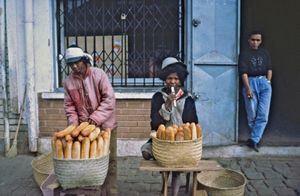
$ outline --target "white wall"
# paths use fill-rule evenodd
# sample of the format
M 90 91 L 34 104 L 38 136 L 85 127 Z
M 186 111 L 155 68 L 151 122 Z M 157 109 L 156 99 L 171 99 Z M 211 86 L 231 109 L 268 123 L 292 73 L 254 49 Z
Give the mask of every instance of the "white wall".
M 33 21 L 25 21 L 25 6 L 26 0 L 9 0 L 7 3 L 7 25 L 8 45 L 9 59 L 10 93 L 13 105 L 17 107 L 16 102 L 20 106 L 22 101 L 22 97 L 24 92 L 24 88 L 27 78 L 26 72 L 25 57 L 26 53 L 25 48 L 25 27 L 26 23 L 32 22 L 33 30 L 33 35 L 28 35 L 33 37 L 33 47 L 31 51 L 33 53 L 34 61 L 34 74 L 35 86 L 34 91 L 37 92 L 52 91 L 54 82 L 53 63 L 53 49 L 52 26 L 51 0 L 37 0 L 33 1 Z M 13 111 L 18 111 L 16 107 Z

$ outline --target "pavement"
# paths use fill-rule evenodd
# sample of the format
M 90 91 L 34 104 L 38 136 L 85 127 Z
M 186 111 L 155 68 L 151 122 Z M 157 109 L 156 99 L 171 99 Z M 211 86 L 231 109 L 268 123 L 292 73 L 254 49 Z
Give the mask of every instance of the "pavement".
M 264 155 L 262 156 L 239 157 L 233 158 L 210 158 L 218 161 L 224 168 L 228 168 L 240 171 L 244 174 L 248 181 L 245 188 L 245 196 L 300 196 L 300 156 L 287 156 L 289 155 L 277 156 Z M 0 196 L 15 196 L 19 195 L 26 196 L 36 196 L 43 195 L 33 177 L 33 171 L 31 165 L 31 161 L 36 157 L 26 154 L 28 155 L 19 155 L 14 158 L 7 158 L 0 154 Z M 160 172 L 156 172 L 140 171 L 139 168 L 141 157 L 135 156 L 129 156 L 125 157 L 118 157 L 118 182 L 117 180 L 119 195 L 123 196 L 135 196 L 160 195 L 161 185 L 162 181 Z M 192 194 L 190 193 L 185 193 L 185 190 L 181 187 L 179 196 Z M 182 185 L 185 185 L 185 178 L 182 173 L 181 178 Z

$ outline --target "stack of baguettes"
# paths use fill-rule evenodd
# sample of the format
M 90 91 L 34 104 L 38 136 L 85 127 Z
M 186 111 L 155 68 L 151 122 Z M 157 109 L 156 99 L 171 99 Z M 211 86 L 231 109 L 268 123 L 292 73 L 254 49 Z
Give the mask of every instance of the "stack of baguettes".
M 159 126 L 156 132 L 156 138 L 163 140 L 176 141 L 193 140 L 201 137 L 202 133 L 200 124 L 197 124 L 193 122 L 191 123 L 187 122 L 189 123 L 183 123 L 180 128 L 176 125 L 168 126 L 167 128 L 162 124 Z
M 109 150 L 111 131 L 109 128 L 101 131 L 100 128 L 87 122 L 83 122 L 78 126 L 70 125 L 65 129 L 59 132 L 57 132 L 53 135 L 51 143 L 52 146 L 53 156 L 60 159 L 80 159 L 99 158 L 107 154 L 108 154 Z

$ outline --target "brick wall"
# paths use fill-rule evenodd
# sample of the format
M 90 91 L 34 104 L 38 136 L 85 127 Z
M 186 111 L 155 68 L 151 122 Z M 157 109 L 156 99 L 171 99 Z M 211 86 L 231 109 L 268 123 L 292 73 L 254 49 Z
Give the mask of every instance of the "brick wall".
M 118 138 L 149 138 L 150 130 L 150 114 L 151 100 L 123 100 L 117 100 L 116 105 L 118 128 Z M 64 112 L 62 99 L 42 99 L 40 94 L 39 96 L 39 119 L 40 137 L 52 136 L 54 132 L 64 129 L 67 125 L 66 118 Z

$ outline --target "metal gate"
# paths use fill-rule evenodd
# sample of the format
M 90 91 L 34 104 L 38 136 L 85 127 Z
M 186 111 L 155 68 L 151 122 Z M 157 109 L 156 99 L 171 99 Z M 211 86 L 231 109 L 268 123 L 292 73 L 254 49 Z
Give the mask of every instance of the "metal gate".
M 108 75 L 113 86 L 118 87 L 147 87 L 162 86 L 163 82 L 157 78 L 160 70 L 160 60 L 166 56 L 177 56 L 183 60 L 183 27 L 184 15 L 182 10 L 184 10 L 182 0 L 175 1 L 171 0 L 158 1 L 154 0 L 71 0 L 56 0 L 57 37 L 58 67 L 58 86 L 62 87 L 63 81 L 67 75 L 69 75 L 71 70 L 66 65 L 64 61 L 63 55 L 66 48 L 71 45 L 77 45 L 94 57 L 94 65 L 104 70 Z

